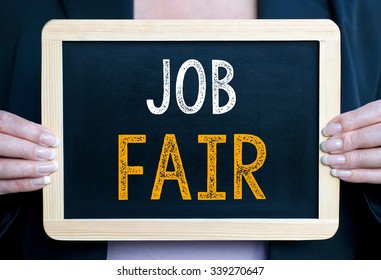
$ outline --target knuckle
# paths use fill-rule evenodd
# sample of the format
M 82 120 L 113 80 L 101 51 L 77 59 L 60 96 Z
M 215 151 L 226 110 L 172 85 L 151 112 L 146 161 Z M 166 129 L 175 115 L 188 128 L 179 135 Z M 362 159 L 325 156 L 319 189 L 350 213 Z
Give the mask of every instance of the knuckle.
M 34 163 L 28 161 L 24 161 L 23 163 L 19 165 L 19 167 L 18 174 L 22 174 L 23 176 L 24 177 L 35 176 L 36 171 L 36 167 Z
M 355 177 L 356 182 L 361 183 L 363 183 L 369 181 L 369 176 L 365 170 L 356 170 L 355 174 L 354 178 Z
M 346 163 L 348 167 L 353 168 L 357 168 L 355 167 L 361 166 L 362 158 L 361 153 L 355 152 L 350 152 L 345 155 L 346 159 Z
M 378 101 L 371 102 L 369 105 L 371 109 L 371 110 L 374 114 L 376 119 L 381 119 L 381 100 L 376 100 Z
M 349 131 L 352 126 L 352 122 L 353 122 L 349 115 L 343 114 L 339 122 L 341 125 L 343 129 L 343 131 Z
M 28 161 L 16 159 L 8 159 L 0 158 L 0 180 L 3 179 L 8 179 L 21 178 L 38 176 L 39 174 L 37 172 L 36 162 L 32 161 Z
M 381 183 L 381 170 L 379 169 L 355 169 L 353 173 L 352 181 L 356 183 L 360 183 L 377 184 Z
M 343 131 L 351 131 L 354 126 L 355 126 L 354 124 L 356 120 L 356 116 L 352 113 L 354 112 L 346 112 L 348 113 L 344 113 L 338 116 L 337 122 L 341 124 Z
M 29 185 L 25 179 L 16 179 L 12 180 L 0 180 L 0 195 L 15 193 L 24 192 L 29 191 Z
M 9 192 L 5 184 L 5 181 L 1 180 L 0 181 L 0 195 L 8 194 Z
M 358 146 L 358 136 L 356 133 L 352 132 L 353 133 L 348 133 L 344 134 L 342 138 L 343 142 L 343 146 L 344 150 L 349 151 L 356 149 Z
M 18 151 L 20 158 L 27 159 L 34 159 L 35 157 L 35 153 L 36 145 L 26 141 L 22 143 L 18 146 Z
M 17 179 L 13 180 L 13 188 L 15 191 L 16 192 L 24 192 L 28 190 L 28 184 L 27 184 L 25 179 Z
M 8 131 L 7 130 L 8 128 L 12 122 L 12 115 L 9 113 L 5 111 L 0 110 L 0 132 Z

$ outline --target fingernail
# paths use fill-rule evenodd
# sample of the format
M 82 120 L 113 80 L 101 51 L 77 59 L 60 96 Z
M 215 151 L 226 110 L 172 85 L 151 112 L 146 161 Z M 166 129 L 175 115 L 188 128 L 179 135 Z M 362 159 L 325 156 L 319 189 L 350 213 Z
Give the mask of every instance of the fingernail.
M 58 147 L 58 146 L 60 142 L 58 138 L 51 134 L 45 133 L 43 133 L 40 138 L 41 142 L 42 143 L 50 147 Z
M 47 159 L 51 160 L 56 158 L 56 151 L 54 149 L 46 148 L 48 147 L 37 146 L 35 150 L 35 156 L 41 159 Z
M 346 160 L 346 158 L 344 156 L 340 155 L 326 155 L 322 156 L 321 160 L 324 165 L 341 165 L 345 164 Z
M 35 178 L 31 180 L 31 183 L 35 186 L 42 186 L 47 185 L 51 183 L 51 178 L 49 176 L 45 176 L 40 178 Z
M 340 139 L 331 139 L 326 141 L 325 141 L 320 144 L 320 147 L 323 152 L 332 152 L 338 150 L 340 150 L 343 146 L 343 141 Z
M 350 178 L 353 174 L 353 172 L 349 170 L 344 170 L 332 169 L 331 171 L 331 175 L 335 177 L 342 178 Z
M 331 123 L 322 129 L 322 134 L 327 137 L 330 136 L 340 133 L 342 130 L 343 129 L 341 124 L 339 123 Z
M 37 171 L 40 173 L 50 173 L 55 172 L 58 168 L 58 163 L 55 161 L 51 161 L 47 162 L 42 162 L 37 165 Z

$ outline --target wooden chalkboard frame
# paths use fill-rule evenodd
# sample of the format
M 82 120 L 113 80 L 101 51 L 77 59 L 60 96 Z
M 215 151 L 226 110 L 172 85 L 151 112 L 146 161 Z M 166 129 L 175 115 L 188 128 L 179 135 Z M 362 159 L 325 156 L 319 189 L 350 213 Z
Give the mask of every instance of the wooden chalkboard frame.
M 330 20 L 278 20 L 188 21 L 93 20 L 52 20 L 44 28 L 42 34 L 42 123 L 53 130 L 59 138 L 63 140 L 63 79 L 62 46 L 65 41 L 220 41 L 319 41 L 319 128 L 319 132 L 329 120 L 340 112 L 340 33 L 338 27 Z M 55 239 L 64 240 L 303 240 L 326 239 L 334 235 L 338 227 L 339 219 L 339 181 L 329 175 L 329 168 L 319 163 L 318 205 L 319 209 L 318 219 L 64 219 L 64 188 L 63 151 L 66 143 L 62 143 L 57 149 L 59 169 L 52 177 L 51 185 L 43 190 L 43 199 L 44 209 L 43 214 L 44 226 L 48 235 Z M 316 146 L 316 153 L 321 157 L 321 151 Z M 324 140 L 320 133 L 319 143 Z

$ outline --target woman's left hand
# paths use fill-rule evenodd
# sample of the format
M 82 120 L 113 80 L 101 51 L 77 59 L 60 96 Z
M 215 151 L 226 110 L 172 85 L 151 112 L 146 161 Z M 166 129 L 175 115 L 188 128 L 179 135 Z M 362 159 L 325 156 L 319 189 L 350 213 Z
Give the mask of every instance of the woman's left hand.
M 331 174 L 339 178 L 344 181 L 358 183 L 372 183 L 376 184 L 381 183 L 381 99 L 365 105 L 355 110 L 340 115 L 331 120 L 323 130 L 323 135 L 329 137 L 326 141 L 322 142 L 320 146 L 322 151 L 327 153 L 322 158 L 322 163 L 331 167 Z

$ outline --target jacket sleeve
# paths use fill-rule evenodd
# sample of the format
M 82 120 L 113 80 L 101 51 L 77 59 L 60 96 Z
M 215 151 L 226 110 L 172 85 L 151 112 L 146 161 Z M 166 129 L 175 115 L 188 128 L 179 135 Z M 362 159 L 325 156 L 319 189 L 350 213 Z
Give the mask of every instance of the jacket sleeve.
M 331 19 L 339 26 L 341 32 L 342 76 L 341 86 L 342 98 L 341 110 L 344 112 L 355 109 L 370 102 L 377 100 L 381 98 L 381 64 L 377 62 L 381 61 L 381 37 L 378 26 L 380 26 L 381 5 L 381 1 L 371 0 L 362 1 L 354 0 L 341 1 L 339 0 L 325 1 L 297 0 L 279 1 L 273 0 L 259 1 L 259 17 L 263 18 L 294 19 L 301 19 L 305 18 L 318 19 L 324 18 Z M 366 200 L 376 218 L 381 222 L 381 195 L 380 186 L 362 186 Z
M 341 84 L 341 112 L 349 111 L 381 98 L 381 63 L 381 36 L 379 31 L 381 10 L 381 2 L 376 0 L 290 0 L 286 1 L 268 0 L 259 0 L 258 14 L 261 19 L 331 19 L 339 26 L 341 34 L 341 59 L 342 63 Z M 274 242 L 271 247 L 272 258 L 306 259 L 351 259 L 361 257 L 361 248 L 368 246 L 375 251 L 381 246 L 377 238 L 372 240 L 367 232 L 375 232 L 380 229 L 381 217 L 381 186 L 361 184 L 352 184 L 341 182 L 340 195 L 340 223 L 339 230 L 333 238 L 326 241 L 299 242 Z
M 122 19 L 131 18 L 133 14 L 132 0 L 41 0 L 37 1 L 22 0 L 0 1 L 0 110 L 8 111 L 35 122 L 40 123 L 41 107 L 40 85 L 41 81 L 41 32 L 44 26 L 49 20 L 70 18 L 83 19 Z M 93 244 L 101 249 L 101 253 L 97 253 L 90 244 L 59 242 L 50 239 L 44 234 L 42 224 L 42 210 L 41 191 L 34 193 L 0 195 L 0 259 L 7 256 L 9 248 L 19 248 L 21 252 L 17 256 L 30 259 L 35 258 L 81 258 L 73 252 L 86 252 L 85 258 L 105 258 L 105 252 L 104 244 Z M 3 239 L 7 235 L 7 243 L 11 235 L 12 244 L 4 244 Z M 10 229 L 13 229 L 12 234 L 8 234 Z M 55 251 L 51 248 L 61 248 Z M 11 226 L 17 224 L 17 227 Z

